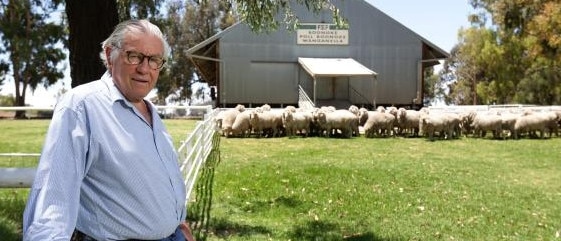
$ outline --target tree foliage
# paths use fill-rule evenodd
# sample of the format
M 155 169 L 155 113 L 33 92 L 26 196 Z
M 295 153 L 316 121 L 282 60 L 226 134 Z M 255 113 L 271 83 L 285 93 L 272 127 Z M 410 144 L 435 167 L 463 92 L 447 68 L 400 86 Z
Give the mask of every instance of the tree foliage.
M 426 105 L 437 100 L 442 97 L 441 96 L 439 82 L 438 80 L 439 76 L 434 74 L 434 68 L 432 67 L 428 67 L 430 68 L 425 68 L 423 71 L 424 80 L 423 85 L 423 99 L 425 103 L 424 104 Z
M 230 0 L 234 6 L 236 6 L 242 20 L 246 22 L 254 32 L 266 32 L 278 29 L 281 24 L 286 24 L 288 29 L 295 29 L 298 21 L 292 9 L 291 4 L 293 1 L 297 4 L 306 6 L 306 8 L 314 13 L 318 13 L 323 10 L 330 10 L 333 14 L 335 24 L 342 26 L 347 24 L 347 20 L 341 15 L 339 11 L 331 2 L 331 0 L 263 0 L 259 1 L 245 0 Z M 278 17 L 282 15 L 282 19 Z
M 54 1 L 44 3 L 40 1 L 20 0 L 1 1 L 1 5 L 0 12 L 0 19 L 1 39 L 3 44 L 2 53 L 9 54 L 9 62 L 4 59 L 0 60 L 0 65 L 4 71 L 9 66 L 14 81 L 15 89 L 15 97 L 14 104 L 17 106 L 25 106 L 25 97 L 27 88 L 34 90 L 40 85 L 47 87 L 63 77 L 63 70 L 58 65 L 65 59 L 65 55 L 62 49 L 62 45 L 65 40 L 65 36 L 63 24 L 51 21 L 48 18 L 51 10 L 56 8 L 58 3 Z M 23 117 L 24 112 L 18 112 L 15 117 Z
M 9 95 L 0 95 L 0 106 L 13 106 L 14 104 L 14 96 L 11 94 L 7 94 Z
M 453 74 L 456 78 L 452 81 L 448 81 L 450 92 L 446 103 L 461 104 L 506 104 L 513 103 L 550 105 L 555 104 L 561 104 L 561 35 L 561 2 L 554 0 L 470 0 L 471 4 L 478 12 L 470 17 L 471 27 L 459 30 L 459 42 L 452 52 L 452 58 L 445 63 L 445 74 Z
M 116 0 L 117 8 L 119 17 L 119 21 L 122 21 L 132 19 L 138 19 L 149 18 L 154 21 L 157 21 L 163 17 L 160 10 L 162 5 L 165 3 L 165 0 Z
M 202 80 L 196 76 L 195 68 L 191 63 L 187 55 L 187 50 L 192 47 L 235 23 L 237 19 L 230 3 L 218 0 L 196 1 L 188 0 L 182 3 L 180 2 L 171 3 L 168 7 L 168 15 L 164 31 L 172 49 L 172 57 L 161 75 L 156 87 L 158 91 L 158 100 L 162 105 L 168 96 L 172 97 L 171 101 L 176 101 L 190 99 L 193 92 L 192 88 L 192 84 Z M 194 93 L 200 93 L 199 90 Z

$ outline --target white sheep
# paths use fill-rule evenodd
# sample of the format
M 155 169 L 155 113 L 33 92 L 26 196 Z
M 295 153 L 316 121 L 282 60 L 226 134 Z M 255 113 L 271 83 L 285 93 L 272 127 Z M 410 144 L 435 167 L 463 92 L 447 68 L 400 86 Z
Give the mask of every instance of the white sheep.
M 347 110 L 337 110 L 330 112 L 319 110 L 317 113 L 317 120 L 322 129 L 326 131 L 326 136 L 329 137 L 334 134 L 337 130 L 341 131 L 343 137 L 350 138 L 352 135 L 354 129 L 358 130 L 358 117 L 349 111 Z
M 286 111 L 290 111 L 294 113 L 294 111 L 295 113 L 297 109 L 296 107 L 292 105 L 289 105 L 285 107 L 284 110 Z
M 250 111 L 244 111 L 237 115 L 232 126 L 232 134 L 234 135 L 238 135 L 242 137 L 248 137 L 251 133 L 250 115 Z
M 541 112 L 537 113 L 539 117 L 543 118 L 547 130 L 550 138 L 555 134 L 555 136 L 559 136 L 558 131 L 558 116 L 556 112 L 550 111 L 543 111 L 545 112 Z
M 509 112 L 500 112 L 499 115 L 501 119 L 501 125 L 502 133 L 501 133 L 504 140 L 507 137 L 513 138 L 515 124 L 517 119 L 520 115 L 520 114 Z M 505 134 L 505 132 L 507 133 L 509 134 Z
M 524 113 L 516 119 L 514 127 L 514 133 L 513 138 L 518 139 L 522 133 L 529 133 L 537 131 L 541 132 L 540 133 L 540 138 L 544 138 L 544 134 L 546 130 L 546 120 L 541 116 L 537 114 L 531 113 Z
M 492 113 L 486 113 L 479 112 L 475 116 L 471 125 L 474 131 L 474 137 L 485 137 L 487 131 L 491 131 L 493 134 L 493 138 L 497 139 L 500 138 L 502 131 L 502 120 L 500 116 L 496 114 Z
M 449 130 L 450 138 L 459 138 L 461 134 L 462 131 L 461 126 L 461 118 L 459 114 L 451 112 L 444 112 L 446 113 L 442 113 L 447 120 Z
M 224 117 L 224 111 L 219 111 L 214 118 L 213 123 L 214 121 L 214 127 L 216 131 L 221 131 L 222 125 L 222 121 Z
M 348 110 L 352 113 L 356 115 L 357 117 L 359 114 L 359 108 L 355 105 L 351 105 Z
M 265 111 L 271 111 L 271 106 L 268 104 L 263 104 L 261 107 L 262 110 Z
M 419 128 L 419 121 L 421 113 L 421 112 L 414 110 L 407 110 L 403 108 L 399 108 L 397 114 L 397 121 L 399 130 L 399 134 L 403 134 L 403 131 L 405 131 L 405 134 L 409 134 L 414 136 L 418 136 Z
M 337 109 L 333 106 L 322 106 L 318 109 L 321 110 L 325 112 L 333 112 Z
M 558 118 L 556 113 L 551 111 L 536 112 L 531 110 L 523 112 L 522 116 L 528 116 L 528 118 L 521 118 L 521 119 L 517 126 L 515 123 L 515 130 L 517 133 L 517 135 L 523 132 L 528 132 L 532 135 L 537 136 L 535 133 L 536 131 L 540 131 L 540 138 L 544 138 L 546 132 L 550 138 L 552 137 L 554 132 L 558 136 Z
M 282 127 L 282 121 L 281 117 L 274 112 L 270 111 L 265 111 L 261 113 L 254 111 L 250 112 L 250 123 L 252 127 L 255 131 L 258 137 L 262 137 L 265 133 L 265 131 L 270 130 L 272 131 L 272 137 L 278 136 L 278 128 L 280 124 Z
M 321 126 L 319 122 L 319 112 L 324 112 L 319 108 L 315 108 L 308 111 L 312 114 L 312 119 L 310 125 L 310 135 L 316 136 L 320 136 L 322 135 L 324 131 Z
M 393 130 L 394 124 L 396 120 L 392 114 L 384 112 L 376 111 L 366 111 L 365 109 L 361 109 L 360 114 L 359 121 L 359 125 L 362 125 L 364 130 L 365 136 L 366 137 L 385 136 L 389 136 Z
M 289 110 L 284 110 L 282 119 L 283 125 L 286 131 L 287 136 L 292 137 L 296 135 L 298 131 L 305 136 L 308 136 L 310 132 L 310 125 L 313 118 L 311 112 L 305 112 L 301 111 L 297 112 L 293 112 Z
M 241 104 L 237 104 L 239 105 L 236 105 L 235 109 L 236 109 L 240 112 L 244 112 L 245 110 L 245 106 Z
M 419 125 L 421 135 L 428 136 L 432 142 L 436 133 L 445 139 L 450 139 L 453 135 L 453 129 L 450 124 L 450 118 L 446 114 L 440 113 L 436 113 L 432 112 L 428 114 L 422 114 L 420 118 Z
M 232 126 L 238 114 L 240 114 L 239 108 L 232 108 L 234 109 L 229 109 L 224 111 L 221 114 L 221 121 L 220 126 L 222 131 L 222 135 L 226 137 L 229 137 L 232 133 Z

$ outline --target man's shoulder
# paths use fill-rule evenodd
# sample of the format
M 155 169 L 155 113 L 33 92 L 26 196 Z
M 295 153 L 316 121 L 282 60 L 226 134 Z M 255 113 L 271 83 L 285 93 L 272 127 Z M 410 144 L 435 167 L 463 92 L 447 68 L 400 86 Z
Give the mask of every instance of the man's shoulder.
M 68 108 L 68 107 L 72 108 L 83 104 L 92 100 L 101 98 L 105 99 L 108 95 L 108 88 L 106 84 L 101 80 L 97 80 L 90 82 L 77 86 L 65 93 L 61 100 L 56 104 L 59 106 Z

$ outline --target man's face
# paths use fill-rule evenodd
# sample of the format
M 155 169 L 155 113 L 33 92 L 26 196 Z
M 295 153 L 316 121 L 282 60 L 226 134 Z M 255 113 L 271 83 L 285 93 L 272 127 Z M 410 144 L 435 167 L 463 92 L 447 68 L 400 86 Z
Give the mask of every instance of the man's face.
M 162 59 L 163 51 L 163 46 L 161 40 L 154 36 L 141 33 L 129 32 L 124 40 L 123 45 L 120 49 L 115 47 L 118 52 L 118 57 L 111 61 L 109 65 L 114 82 L 120 91 L 129 102 L 139 102 L 153 89 L 158 79 L 160 68 L 154 68 L 154 63 Z M 110 50 L 106 50 L 107 60 L 111 59 L 109 55 Z M 132 62 L 140 62 L 140 64 L 135 64 Z

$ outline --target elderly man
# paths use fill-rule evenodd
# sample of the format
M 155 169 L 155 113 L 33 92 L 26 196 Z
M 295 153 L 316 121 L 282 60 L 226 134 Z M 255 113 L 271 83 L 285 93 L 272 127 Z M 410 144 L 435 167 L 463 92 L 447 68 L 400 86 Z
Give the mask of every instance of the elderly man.
M 56 106 L 44 144 L 38 168 L 24 214 L 24 240 L 179 240 L 192 239 L 189 232 L 183 233 L 186 210 L 185 203 L 186 193 L 172 140 L 152 103 L 144 99 L 155 86 L 161 69 L 170 53 L 170 48 L 159 28 L 146 20 L 131 20 L 119 24 L 114 31 L 102 44 L 101 58 L 108 70 L 100 79 L 71 89 Z

